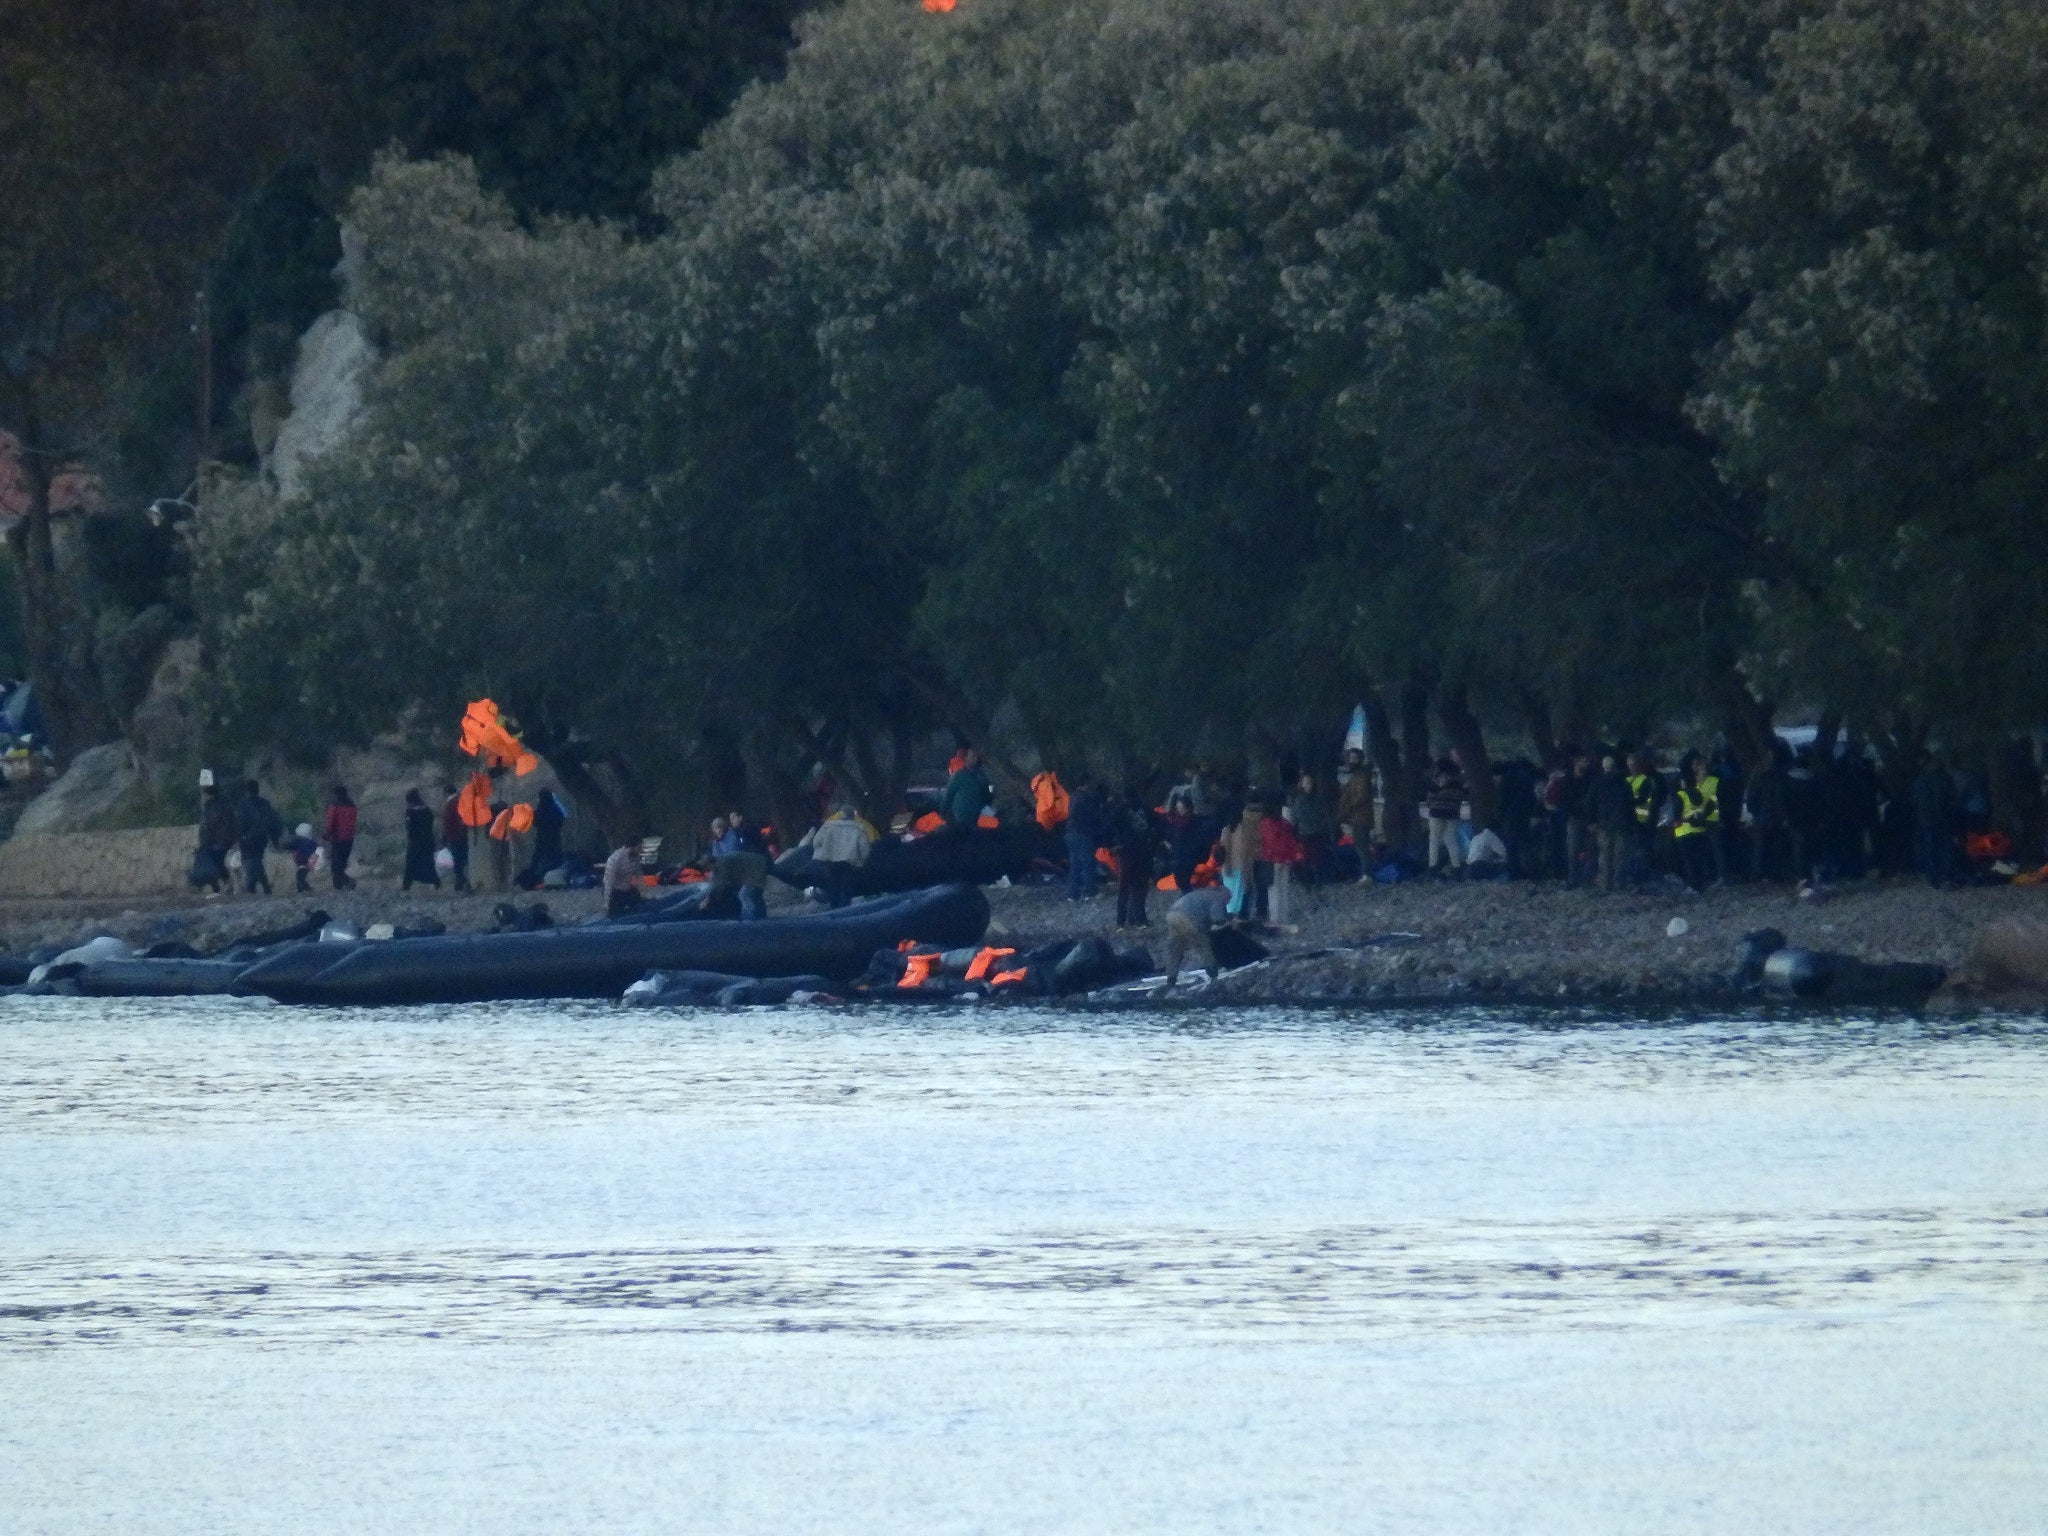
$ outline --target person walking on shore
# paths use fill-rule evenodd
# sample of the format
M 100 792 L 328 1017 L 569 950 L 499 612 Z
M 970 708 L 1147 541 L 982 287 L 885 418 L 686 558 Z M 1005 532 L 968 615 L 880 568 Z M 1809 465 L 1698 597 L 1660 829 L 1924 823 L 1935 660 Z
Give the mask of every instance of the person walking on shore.
M 323 817 L 322 838 L 328 846 L 332 883 L 336 891 L 353 889 L 356 883 L 347 871 L 357 833 L 357 809 L 345 785 L 335 784 Z
M 265 894 L 273 893 L 265 867 L 265 854 L 268 847 L 282 838 L 283 824 L 277 811 L 261 793 L 258 780 L 246 780 L 244 793 L 235 810 L 236 837 L 242 861 L 245 893 L 254 894 L 260 887 Z
M 408 891 L 414 883 L 440 888 L 440 879 L 434 863 L 436 820 L 419 789 L 407 790 L 405 818 L 406 849 L 401 891 Z
M 194 884 L 206 884 L 210 894 L 219 894 L 223 886 L 232 883 L 226 862 L 229 851 L 234 847 L 236 834 L 234 810 L 214 786 L 210 785 L 203 790 L 199 835 L 199 856 L 195 859 Z
M 454 785 L 444 782 L 442 788 L 443 798 L 440 813 L 441 839 L 452 860 L 452 886 L 457 893 L 470 890 L 468 871 L 470 853 L 470 829 L 463 819 L 460 806 L 460 797 Z

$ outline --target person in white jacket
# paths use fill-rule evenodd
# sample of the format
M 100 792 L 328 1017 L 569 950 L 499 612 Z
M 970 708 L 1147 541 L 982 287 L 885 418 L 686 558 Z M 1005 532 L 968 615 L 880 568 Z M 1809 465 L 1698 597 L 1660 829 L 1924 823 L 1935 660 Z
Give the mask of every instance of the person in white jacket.
M 819 888 L 825 892 L 829 905 L 834 908 L 844 907 L 850 901 L 853 872 L 866 863 L 870 849 L 878 839 L 877 832 L 848 805 L 840 804 L 830 817 L 806 834 L 798 846 L 809 848 L 816 869 Z

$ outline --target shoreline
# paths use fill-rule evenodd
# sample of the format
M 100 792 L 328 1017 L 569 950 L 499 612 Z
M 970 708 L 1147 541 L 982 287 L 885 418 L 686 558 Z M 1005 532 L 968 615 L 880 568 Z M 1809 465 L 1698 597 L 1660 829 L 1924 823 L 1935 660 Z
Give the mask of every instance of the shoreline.
M 1288 929 L 1264 936 L 1269 960 L 1155 1001 L 1204 1007 L 1262 1005 L 1389 1008 L 1464 1005 L 1526 1008 L 1816 1006 L 1736 984 L 1743 934 L 1776 927 L 1794 948 L 1830 951 L 1870 963 L 1915 962 L 1942 966 L 1951 977 L 1929 1005 L 2037 1009 L 2048 1000 L 2010 987 L 1987 990 L 1970 969 L 1981 936 L 1996 923 L 2048 921 L 2048 892 L 2005 886 L 1936 891 L 1910 879 L 1865 879 L 1804 901 L 1783 887 L 1731 886 L 1698 894 L 1668 887 L 1610 893 L 1539 883 L 1472 884 L 1422 879 L 1391 886 L 1327 886 L 1299 891 Z M 452 934 L 489 929 L 496 905 L 545 903 L 558 923 L 581 924 L 602 910 L 597 891 L 410 891 L 367 884 L 351 891 L 248 897 L 159 896 L 48 898 L 0 895 L 0 947 L 12 953 L 109 934 L 139 946 L 175 940 L 205 951 L 295 922 L 316 909 L 353 924 L 444 925 Z M 1094 935 L 1163 951 L 1163 921 L 1172 893 L 1153 892 L 1149 929 L 1115 929 L 1113 891 L 1071 904 L 1056 883 L 985 888 L 992 908 L 988 940 L 1020 947 Z M 811 910 L 800 897 L 771 883 L 771 916 Z M 1682 936 L 1668 935 L 1673 917 L 1686 922 Z

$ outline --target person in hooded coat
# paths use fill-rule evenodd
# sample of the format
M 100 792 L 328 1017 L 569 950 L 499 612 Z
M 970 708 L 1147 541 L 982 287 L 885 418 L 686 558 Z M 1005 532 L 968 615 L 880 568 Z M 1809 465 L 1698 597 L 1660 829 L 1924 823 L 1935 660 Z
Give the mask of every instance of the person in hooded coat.
M 406 845 L 401 890 L 408 890 L 416 883 L 440 888 L 440 879 L 434 860 L 436 845 L 436 817 L 417 788 L 407 791 L 405 818 Z

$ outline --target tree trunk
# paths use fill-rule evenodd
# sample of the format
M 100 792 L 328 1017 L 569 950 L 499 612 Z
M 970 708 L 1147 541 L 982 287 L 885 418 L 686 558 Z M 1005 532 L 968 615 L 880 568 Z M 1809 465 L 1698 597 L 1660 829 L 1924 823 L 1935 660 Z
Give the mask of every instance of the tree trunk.
M 1469 708 L 1467 684 L 1461 679 L 1438 697 L 1438 714 L 1446 734 L 1457 753 L 1471 804 L 1471 818 L 1475 829 L 1497 828 L 1499 817 L 1499 787 L 1479 722 Z
M 22 627 L 30 680 L 45 724 L 49 746 L 60 768 L 68 765 L 78 753 L 119 734 L 105 706 L 91 654 L 91 616 L 78 614 L 73 594 L 68 593 L 56 560 L 50 500 L 53 476 L 49 457 L 36 447 L 40 428 L 32 413 L 25 418 L 19 460 L 28 488 L 28 506 L 8 537 L 18 570 Z
M 1534 689 L 1524 688 L 1519 692 L 1519 704 L 1530 739 L 1536 750 L 1539 764 L 1546 772 L 1560 765 L 1559 751 L 1553 728 L 1549 703 L 1542 693 Z
M 769 804 L 771 820 L 781 846 L 790 848 L 808 829 L 811 817 L 800 788 L 775 760 L 775 755 L 756 731 L 748 731 L 742 739 L 741 750 L 751 784 L 757 793 L 765 796 Z
M 983 765 L 998 789 L 1030 806 L 1033 799 L 1029 775 L 996 751 L 991 740 L 992 729 L 989 718 L 949 684 L 919 672 L 911 675 L 914 686 L 927 700 L 945 723 L 967 742 L 977 746 L 982 755 Z
M 2042 810 L 2040 771 L 2030 742 L 2007 737 L 1994 742 L 1987 753 L 1987 790 L 1993 826 L 2013 840 L 2016 859 L 2030 869 L 2041 858 Z

